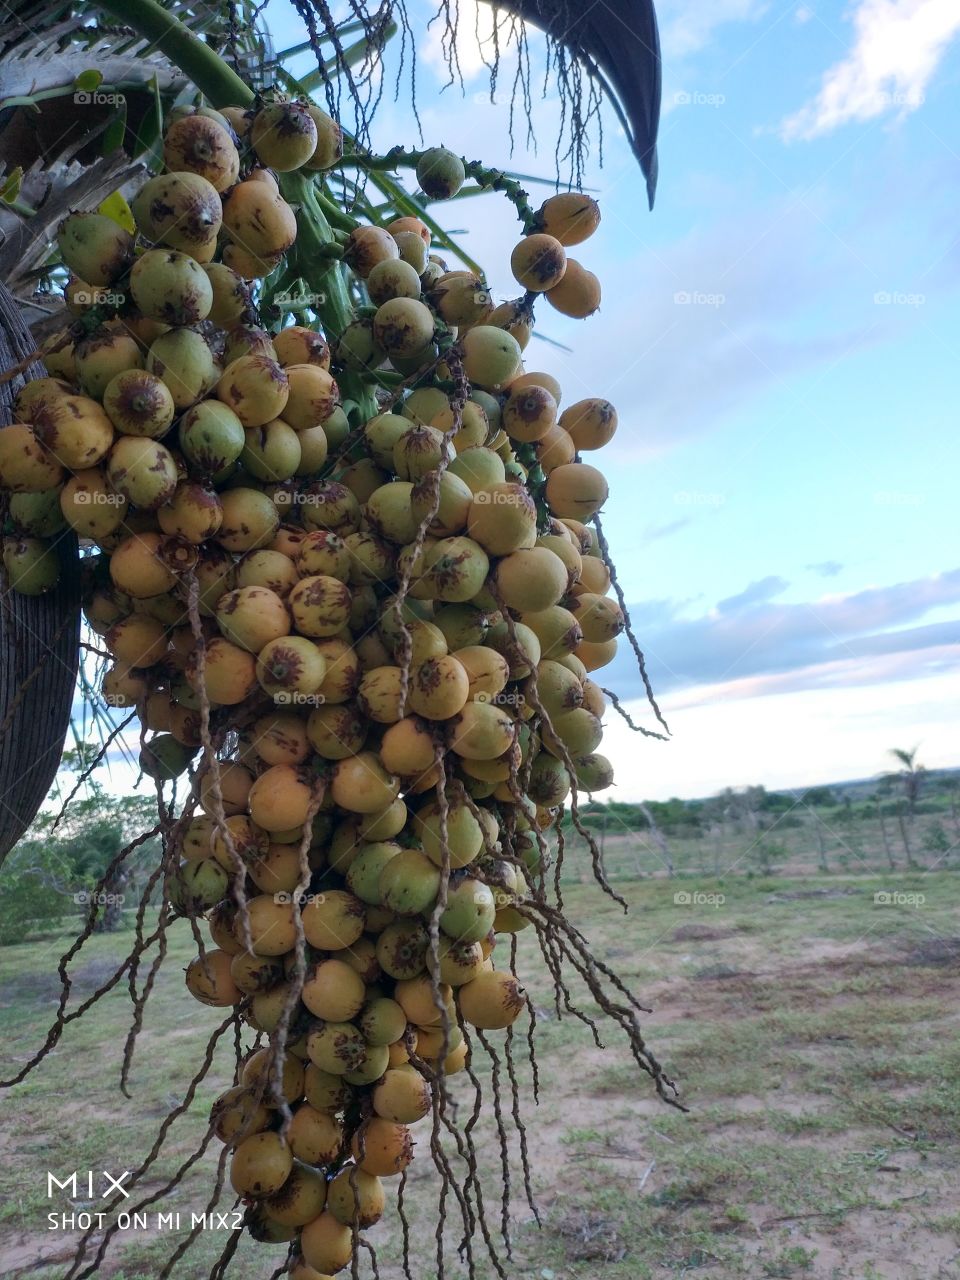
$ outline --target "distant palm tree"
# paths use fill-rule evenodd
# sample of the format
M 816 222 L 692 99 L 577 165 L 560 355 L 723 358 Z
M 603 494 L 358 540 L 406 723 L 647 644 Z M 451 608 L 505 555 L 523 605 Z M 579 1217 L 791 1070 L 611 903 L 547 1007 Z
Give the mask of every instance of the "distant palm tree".
M 922 786 L 926 768 L 917 761 L 918 746 L 910 750 L 895 748 L 890 750 L 889 754 L 899 761 L 902 767 L 897 773 L 886 775 L 892 780 L 897 779 L 901 783 L 907 806 L 908 815 L 912 820 Z

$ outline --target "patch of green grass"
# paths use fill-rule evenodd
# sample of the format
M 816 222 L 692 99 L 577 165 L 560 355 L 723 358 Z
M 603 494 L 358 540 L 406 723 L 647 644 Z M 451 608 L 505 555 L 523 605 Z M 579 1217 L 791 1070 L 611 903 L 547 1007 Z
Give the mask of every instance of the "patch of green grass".
M 920 1225 L 891 1209 L 890 1231 L 928 1230 L 938 1237 L 960 1222 L 949 1170 L 960 1157 L 960 1053 L 954 1046 L 960 984 L 953 969 L 903 963 L 911 948 L 933 932 L 949 936 L 960 880 L 949 872 L 923 879 L 930 907 L 878 916 L 872 893 L 907 883 L 886 877 L 689 877 L 621 886 L 636 908 L 628 917 L 593 885 L 567 885 L 567 910 L 596 950 L 656 1007 L 640 1021 L 652 1048 L 684 1084 L 691 1115 L 655 1105 L 649 1081 L 630 1060 L 620 1037 L 603 1024 L 604 1053 L 595 1048 L 589 1028 L 568 1015 L 558 1022 L 532 930 L 518 936 L 519 971 L 541 1017 L 536 1031 L 543 1101 L 533 1108 L 524 1038 L 514 1047 L 535 1187 L 545 1207 L 543 1232 L 529 1219 L 513 1140 L 514 1256 L 509 1280 L 540 1280 L 546 1268 L 559 1280 L 655 1280 L 694 1273 L 731 1280 L 816 1273 L 817 1230 L 842 1241 L 848 1215 L 876 1201 L 881 1162 L 902 1163 L 895 1190 L 924 1213 Z M 2 1118 L 9 1156 L 0 1165 L 0 1273 L 7 1239 L 28 1237 L 44 1245 L 45 1169 L 136 1167 L 194 1071 L 219 1014 L 187 999 L 181 973 L 194 951 L 188 928 L 176 926 L 134 1060 L 132 1103 L 118 1093 L 119 1063 L 132 1012 L 125 980 L 64 1036 L 55 1053 L 10 1096 Z M 56 957 L 70 940 L 65 936 L 0 949 L 0 1070 L 17 1070 L 42 1040 L 56 1006 Z M 200 1142 L 211 1102 L 233 1079 L 230 1036 L 222 1041 L 190 1112 L 174 1124 L 171 1145 L 148 1174 L 150 1190 L 157 1189 Z M 426 1122 L 415 1131 L 419 1155 L 406 1188 L 415 1274 L 432 1275 L 438 1180 L 428 1167 Z M 126 1238 L 108 1280 L 152 1280 L 180 1236 Z M 131 940 L 128 934 L 92 938 L 77 963 L 79 999 L 105 980 Z M 499 1220 L 500 1161 L 489 1098 L 477 1132 L 489 1220 Z M 388 1213 L 372 1233 L 384 1280 L 400 1277 L 400 1235 L 388 1185 Z M 231 1280 L 263 1280 L 284 1253 L 246 1241 L 231 1266 Z M 173 1200 L 188 1212 L 206 1204 L 218 1152 L 211 1152 L 188 1174 Z M 203 1235 L 182 1274 L 208 1275 L 226 1235 Z M 725 894 L 723 906 L 701 910 L 673 902 L 676 892 L 691 887 Z M 449 1280 L 465 1280 L 466 1269 L 453 1261 L 460 1231 L 456 1204 L 448 1198 Z M 761 1225 L 766 1219 L 826 1212 L 826 1218 L 799 1219 L 799 1240 Z M 853 886 L 851 894 L 782 900 L 786 894 Z M 454 1093 L 469 1115 L 473 1089 L 461 1075 Z M 741 977 L 712 980 L 696 976 L 721 964 Z M 586 1012 L 597 1013 L 574 978 L 570 995 Z M 495 1277 L 477 1241 L 477 1280 Z M 63 1267 L 30 1270 L 29 1275 L 54 1280 Z M 490 1067 L 478 1057 L 477 1073 L 487 1093 Z M 877 1267 L 884 1272 L 883 1240 L 877 1239 Z M 509 1129 L 511 1103 L 507 1086 L 503 1101 Z
M 809 1250 L 801 1246 L 794 1246 L 786 1249 L 775 1258 L 762 1263 L 762 1275 L 769 1277 L 778 1277 L 788 1278 L 809 1271 L 813 1268 L 817 1254 L 817 1250 Z

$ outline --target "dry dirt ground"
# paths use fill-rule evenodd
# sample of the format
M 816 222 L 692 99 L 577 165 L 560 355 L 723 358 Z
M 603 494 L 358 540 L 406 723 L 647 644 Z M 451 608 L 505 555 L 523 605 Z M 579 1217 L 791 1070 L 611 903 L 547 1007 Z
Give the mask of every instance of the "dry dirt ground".
M 539 1107 L 533 1105 L 524 1031 L 515 1042 L 518 1086 L 528 1145 L 532 1189 L 542 1228 L 525 1202 L 517 1141 L 510 1148 L 512 1261 L 502 1263 L 509 1280 L 645 1280 L 664 1277 L 813 1277 L 825 1280 L 937 1280 L 960 1275 L 960 909 L 960 877 L 942 872 L 922 875 L 664 881 L 617 884 L 634 906 L 628 918 L 593 886 L 572 885 L 567 904 L 600 958 L 623 974 L 653 1012 L 642 1019 L 648 1042 L 681 1087 L 688 1114 L 666 1107 L 631 1063 L 619 1033 L 603 1027 L 606 1049 L 597 1049 L 585 1024 L 557 1015 L 533 938 L 520 937 L 520 964 L 538 1015 Z M 45 1171 L 134 1168 L 190 1078 L 215 1017 L 183 994 L 181 970 L 192 952 L 183 928 L 152 1000 L 133 1073 L 134 1100 L 117 1092 L 119 1056 L 131 1009 L 122 987 L 68 1032 L 55 1054 L 0 1104 L 0 1275 L 60 1280 L 77 1234 L 46 1230 L 46 1213 L 72 1209 L 63 1197 L 47 1201 Z M 63 937 L 0 949 L 0 1064 L 8 1075 L 41 1041 L 57 999 L 56 960 Z M 420 1147 L 406 1186 L 414 1276 L 431 1279 L 439 1184 L 427 1154 L 428 1133 L 418 1133 Z M 152 1168 L 143 1191 L 158 1191 L 201 1138 L 208 1105 L 230 1078 L 230 1051 L 227 1045 L 198 1089 L 196 1107 L 173 1127 L 171 1151 Z M 169 1257 L 177 1234 L 151 1228 L 125 1232 L 96 1273 L 108 1280 L 153 1280 Z M 479 1051 L 474 1061 L 487 1103 L 478 1128 L 488 1216 L 497 1230 L 503 1180 L 487 1058 Z M 131 935 L 95 939 L 78 968 L 77 999 L 104 979 Z M 156 1209 L 199 1211 L 208 1199 L 216 1152 L 201 1161 Z M 400 1230 L 389 1199 L 387 1214 L 371 1233 L 383 1280 L 400 1280 Z M 282 1248 L 243 1244 L 228 1274 L 238 1280 L 266 1280 L 282 1257 Z M 227 1234 L 213 1229 L 202 1237 L 194 1260 L 181 1262 L 177 1280 L 208 1275 Z M 455 1258 L 457 1205 L 447 1200 L 448 1278 L 465 1280 L 468 1269 Z M 512 1095 L 502 1056 L 503 1036 L 495 1035 L 506 1125 L 512 1133 Z M 456 1100 L 470 1112 L 474 1090 L 459 1076 Z M 476 1240 L 477 1277 L 496 1275 Z M 877 902 L 876 893 L 922 897 L 920 902 Z M 573 985 L 573 998 L 588 1012 L 592 1007 Z

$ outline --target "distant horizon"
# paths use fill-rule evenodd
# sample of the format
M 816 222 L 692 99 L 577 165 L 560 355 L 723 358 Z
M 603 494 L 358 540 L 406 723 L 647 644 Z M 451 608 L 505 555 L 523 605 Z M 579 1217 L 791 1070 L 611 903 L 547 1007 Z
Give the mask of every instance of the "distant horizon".
M 710 800 L 727 790 L 739 792 L 754 786 L 761 786 L 769 794 L 791 794 L 797 792 L 805 793 L 820 789 L 842 790 L 879 783 L 884 775 L 880 773 L 874 775 L 778 786 L 768 786 L 760 781 L 732 784 L 707 793 L 687 796 L 676 794 L 666 797 L 645 796 L 638 800 L 623 800 L 622 803 L 663 803 L 669 800 L 677 800 L 687 803 Z M 925 767 L 925 776 L 930 777 L 948 775 L 952 773 L 960 774 L 960 764 L 952 766 Z M 597 802 L 621 801 L 621 797 L 613 793 L 618 789 L 614 787 L 594 797 Z M 887 772 L 896 774 L 895 767 Z

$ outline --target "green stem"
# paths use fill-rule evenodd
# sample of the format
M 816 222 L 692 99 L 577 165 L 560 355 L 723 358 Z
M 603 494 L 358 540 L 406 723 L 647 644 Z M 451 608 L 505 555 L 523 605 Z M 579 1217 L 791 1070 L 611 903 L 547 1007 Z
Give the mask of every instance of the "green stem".
M 513 203 L 524 226 L 525 233 L 532 230 L 535 219 L 535 213 L 527 198 L 527 193 L 515 178 L 510 178 L 500 170 L 486 166 L 478 161 L 468 161 L 463 159 L 466 176 L 475 179 L 481 189 L 500 191 Z M 340 163 L 345 167 L 353 166 L 369 172 L 390 171 L 399 168 L 415 168 L 425 152 L 410 150 L 397 146 L 382 156 L 363 152 L 355 152 L 344 155 Z
M 215 108 L 231 105 L 248 106 L 254 101 L 254 93 L 213 49 L 194 36 L 180 20 L 155 0 L 95 0 L 99 7 L 147 38 L 193 81 Z
M 324 298 L 315 307 L 331 342 L 338 339 L 354 317 L 354 309 L 342 273 L 330 259 L 331 245 L 339 249 L 334 232 L 319 201 L 317 188 L 312 177 L 295 172 L 280 175 L 281 190 L 287 202 L 300 206 L 298 214 L 298 261 L 302 276 L 314 291 Z M 344 371 L 338 378 L 343 396 L 357 401 L 365 420 L 377 414 L 376 394 L 355 375 Z
M 348 233 L 352 231 L 360 224 L 343 210 L 319 188 L 315 188 L 314 192 L 317 202 L 331 224 L 341 230 Z

